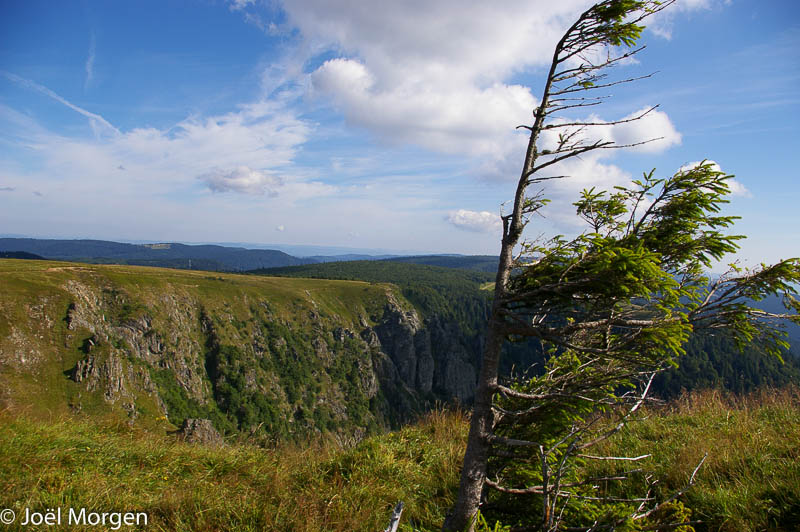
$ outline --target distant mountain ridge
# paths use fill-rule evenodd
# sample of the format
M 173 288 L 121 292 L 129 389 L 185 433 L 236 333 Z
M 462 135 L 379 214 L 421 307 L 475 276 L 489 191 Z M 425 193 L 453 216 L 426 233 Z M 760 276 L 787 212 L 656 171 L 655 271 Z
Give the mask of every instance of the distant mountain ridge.
M 112 241 L 89 239 L 76 239 L 72 240 L 0 237 L 0 253 L 5 253 L 4 258 L 41 258 L 101 264 L 123 264 L 181 269 L 235 272 L 321 263 L 361 260 L 375 261 L 388 260 L 399 262 L 487 272 L 495 272 L 497 265 L 498 257 L 477 255 L 420 255 L 414 256 L 354 254 L 318 255 L 298 257 L 275 249 L 250 248 L 213 244 L 151 243 L 124 243 Z
M 175 243 L 141 244 L 130 244 L 99 240 L 68 240 L 17 238 L 0 238 L 0 251 L 30 253 L 46 258 L 53 259 L 94 263 L 112 263 L 216 271 L 242 271 L 260 268 L 279 267 L 312 263 L 317 261 L 298 258 L 276 250 L 270 250 L 235 248 L 213 245 L 190 245 Z

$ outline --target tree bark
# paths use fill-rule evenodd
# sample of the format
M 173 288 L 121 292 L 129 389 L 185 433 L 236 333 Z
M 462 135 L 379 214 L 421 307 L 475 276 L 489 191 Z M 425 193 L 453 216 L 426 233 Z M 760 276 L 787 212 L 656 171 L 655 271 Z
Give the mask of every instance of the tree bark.
M 490 442 L 494 417 L 492 406 L 492 399 L 497 387 L 499 361 L 505 338 L 504 326 L 499 310 L 502 304 L 513 262 L 512 251 L 519 237 L 505 229 L 496 281 L 494 299 L 484 347 L 481 368 L 475 396 L 469 435 L 461 473 L 460 487 L 456 503 L 444 522 L 442 530 L 448 532 L 473 531 L 479 505 L 486 476 Z

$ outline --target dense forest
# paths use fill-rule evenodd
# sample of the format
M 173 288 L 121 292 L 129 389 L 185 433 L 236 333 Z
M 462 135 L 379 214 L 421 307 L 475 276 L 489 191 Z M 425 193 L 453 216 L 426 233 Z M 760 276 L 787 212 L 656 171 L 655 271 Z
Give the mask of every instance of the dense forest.
M 456 321 L 466 336 L 482 335 L 488 314 L 493 274 L 480 270 L 498 260 L 493 257 L 435 257 L 413 257 L 376 261 L 359 261 L 326 263 L 258 270 L 250 273 L 262 275 L 326 279 L 359 280 L 375 283 L 392 283 L 400 288 L 404 296 L 426 316 L 442 316 Z M 675 397 L 684 391 L 708 388 L 719 388 L 740 394 L 750 392 L 762 386 L 783 386 L 790 383 L 800 383 L 800 359 L 796 345 L 779 359 L 762 352 L 757 341 L 740 351 L 729 336 L 723 333 L 713 335 L 694 335 L 686 346 L 686 354 L 678 360 L 678 366 L 669 368 L 657 377 L 653 384 L 653 395 L 666 399 Z M 534 339 L 519 343 L 506 343 L 503 361 L 503 373 L 507 375 L 524 371 L 535 371 L 542 367 L 543 359 L 540 348 Z M 474 353 L 476 361 L 480 353 Z

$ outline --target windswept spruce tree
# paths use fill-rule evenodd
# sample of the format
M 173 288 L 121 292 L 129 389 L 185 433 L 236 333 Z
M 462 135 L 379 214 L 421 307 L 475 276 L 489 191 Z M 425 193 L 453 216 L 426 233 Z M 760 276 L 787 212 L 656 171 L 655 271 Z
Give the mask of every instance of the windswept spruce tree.
M 705 331 L 726 331 L 742 346 L 756 340 L 776 357 L 786 345 L 781 327 L 786 318 L 799 323 L 795 284 L 800 280 L 800 259 L 790 259 L 752 270 L 732 269 L 713 280 L 706 273 L 713 263 L 736 249 L 739 237 L 723 233 L 737 218 L 719 214 L 732 178 L 706 162 L 661 179 L 652 171 L 627 187 L 584 191 L 574 204 L 587 229 L 576 238 L 555 237 L 547 241 L 524 242 L 523 231 L 531 214 L 542 213 L 548 202 L 541 190 L 529 193 L 530 188 L 561 177 L 549 174 L 559 163 L 592 151 L 627 147 L 592 135 L 592 128 L 642 119 L 652 109 L 632 118 L 609 123 L 594 123 L 566 118 L 563 112 L 600 105 L 607 96 L 604 89 L 641 78 L 609 79 L 610 68 L 644 49 L 635 45 L 642 31 L 641 20 L 673 3 L 669 1 L 603 0 L 584 12 L 557 43 L 538 108 L 534 109 L 529 141 L 511 212 L 504 216 L 499 264 L 457 500 L 444 524 L 444 531 L 473 530 L 482 510 L 517 530 L 613 530 L 647 523 L 648 529 L 673 529 L 685 516 L 675 494 L 660 493 L 657 484 L 642 477 L 642 496 L 609 496 L 607 485 L 641 475 L 636 467 L 644 457 L 614 457 L 592 454 L 592 448 L 619 430 L 645 400 L 653 376 L 680 356 L 689 335 Z M 548 362 L 532 377 L 518 376 L 499 382 L 498 369 L 504 342 L 530 338 L 540 341 Z M 623 465 L 613 474 L 596 478 L 576 478 L 575 462 L 600 461 Z M 783 294 L 786 314 L 767 313 L 754 307 L 754 302 L 776 293 Z

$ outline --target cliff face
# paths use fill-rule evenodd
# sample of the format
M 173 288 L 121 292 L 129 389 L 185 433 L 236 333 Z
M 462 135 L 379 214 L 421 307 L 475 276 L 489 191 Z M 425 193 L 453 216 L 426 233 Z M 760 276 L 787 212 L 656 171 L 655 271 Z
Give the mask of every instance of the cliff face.
M 390 286 L 356 282 L 238 276 L 127 267 L 84 266 L 0 260 L 0 274 L 7 289 L 0 293 L 0 384 L 3 407 L 122 416 L 134 425 L 182 424 L 186 418 L 207 418 L 220 431 L 270 434 L 279 437 L 326 431 L 357 435 L 405 421 L 436 400 L 470 401 L 476 379 L 475 346 L 461 337 L 456 325 L 434 315 L 424 318 Z

